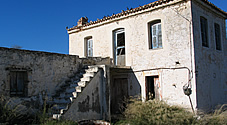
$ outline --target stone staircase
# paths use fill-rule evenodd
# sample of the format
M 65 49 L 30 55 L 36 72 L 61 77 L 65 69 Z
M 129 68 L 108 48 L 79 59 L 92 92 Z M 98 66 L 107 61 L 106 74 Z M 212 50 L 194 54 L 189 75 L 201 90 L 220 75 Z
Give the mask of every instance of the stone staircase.
M 81 92 L 82 92 L 84 87 L 88 84 L 98 71 L 99 70 L 98 66 L 85 66 L 79 70 L 75 75 L 69 78 L 69 80 L 65 81 L 65 84 L 61 86 L 59 90 L 57 90 L 55 95 L 51 98 L 53 99 L 52 104 L 53 105 L 52 108 L 53 119 L 60 119 L 61 116 L 69 109 L 71 104 Z

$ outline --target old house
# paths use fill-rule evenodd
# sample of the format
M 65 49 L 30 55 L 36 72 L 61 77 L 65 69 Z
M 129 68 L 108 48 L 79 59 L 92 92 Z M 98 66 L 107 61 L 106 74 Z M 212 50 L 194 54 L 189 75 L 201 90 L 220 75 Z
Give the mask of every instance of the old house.
M 119 113 L 124 99 L 130 96 L 141 96 L 143 101 L 155 99 L 163 100 L 172 105 L 178 105 L 197 111 L 201 110 L 206 111 L 212 110 L 216 105 L 227 103 L 227 49 L 225 23 L 227 17 L 227 13 L 218 8 L 207 0 L 160 0 L 149 4 L 132 9 L 124 10 L 120 13 L 93 21 L 88 22 L 88 18 L 83 17 L 77 22 L 77 26 L 67 29 L 69 36 L 69 55 L 4 48 L 0 48 L 0 87 L 0 93 L 9 97 L 18 99 L 22 102 L 36 102 L 40 105 L 45 101 L 51 106 L 53 117 L 58 118 L 62 117 L 74 120 L 99 119 L 111 120 L 115 114 Z
M 78 55 L 81 57 L 109 57 L 113 59 L 113 63 L 118 67 L 122 67 L 127 66 L 131 68 L 133 73 L 128 73 L 125 78 L 116 79 L 118 87 L 126 86 L 127 95 L 132 96 L 141 93 L 143 100 L 153 99 L 153 98 L 165 100 L 170 104 L 175 104 L 190 108 L 191 107 L 189 99 L 184 93 L 182 88 L 185 85 L 192 89 L 192 93 L 190 96 L 193 108 L 197 110 L 209 110 L 213 108 L 218 104 L 222 104 L 227 102 L 227 49 L 225 25 L 225 21 L 227 17 L 227 13 L 218 8 L 207 0 L 159 0 L 157 1 L 137 8 L 126 10 L 121 12 L 95 21 L 88 22 L 88 19 L 83 17 L 78 21 L 78 25 L 68 29 L 69 39 L 69 53 L 73 55 Z M 122 85 L 126 82 L 129 85 Z

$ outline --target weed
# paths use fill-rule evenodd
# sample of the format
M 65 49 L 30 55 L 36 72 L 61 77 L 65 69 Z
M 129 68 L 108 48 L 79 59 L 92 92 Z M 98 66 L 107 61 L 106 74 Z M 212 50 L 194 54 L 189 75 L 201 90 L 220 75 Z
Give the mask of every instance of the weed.
M 21 111 L 22 113 L 25 109 L 25 107 L 24 106 L 20 104 L 16 104 L 13 99 L 9 99 L 3 96 L 0 96 L 0 123 L 13 124 L 18 123 L 22 124 L 23 123 L 28 123 L 30 120 L 31 118 L 32 117 L 26 114 L 22 114 Z
M 210 125 L 226 125 L 227 123 L 227 104 L 225 104 L 220 107 L 221 108 L 216 109 L 214 113 L 209 114 L 205 114 L 204 117 L 199 120 L 200 122 L 200 124 L 205 125 L 209 124 Z
M 48 120 L 44 122 L 40 125 L 78 125 L 77 122 L 64 120 L 58 121 L 60 120 Z
M 153 100 L 151 101 L 144 102 L 138 101 L 134 101 L 127 106 L 127 108 L 124 113 L 125 119 L 118 122 L 116 124 L 123 124 L 138 125 L 155 125 L 174 124 L 197 124 L 197 120 L 196 119 L 191 112 L 188 112 L 186 111 L 182 108 L 175 106 L 170 106 L 166 104 L 166 103 L 162 101 Z

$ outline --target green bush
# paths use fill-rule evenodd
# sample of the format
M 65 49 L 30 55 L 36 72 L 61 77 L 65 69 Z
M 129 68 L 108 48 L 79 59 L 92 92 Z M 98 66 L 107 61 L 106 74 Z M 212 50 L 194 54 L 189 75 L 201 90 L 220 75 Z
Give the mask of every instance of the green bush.
M 151 101 L 144 102 L 138 101 L 134 101 L 127 106 L 127 108 L 124 113 L 125 119 L 118 122 L 115 124 L 120 124 L 125 125 L 123 124 L 138 125 L 156 125 L 175 124 L 181 124 L 179 125 L 186 124 L 196 124 L 198 123 L 196 119 L 191 112 L 186 111 L 182 108 L 175 106 L 170 106 L 166 104 L 166 103 L 162 101 L 153 100 Z

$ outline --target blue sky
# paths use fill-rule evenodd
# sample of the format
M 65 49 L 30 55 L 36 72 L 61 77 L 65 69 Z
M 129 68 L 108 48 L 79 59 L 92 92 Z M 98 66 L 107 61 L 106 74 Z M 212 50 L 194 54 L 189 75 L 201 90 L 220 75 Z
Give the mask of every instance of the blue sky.
M 22 47 L 22 49 L 44 51 L 61 53 L 68 54 L 68 35 L 66 30 L 66 26 L 71 27 L 76 24 L 80 17 L 86 16 L 93 21 L 104 16 L 111 15 L 114 13 L 118 13 L 128 8 L 133 8 L 147 4 L 157 0 L 85 0 L 33 0 L 0 0 L 0 47 L 12 47 L 17 45 Z M 223 10 L 227 12 L 227 0 L 209 0 Z

